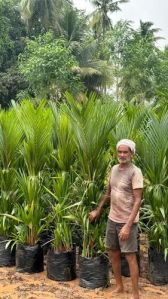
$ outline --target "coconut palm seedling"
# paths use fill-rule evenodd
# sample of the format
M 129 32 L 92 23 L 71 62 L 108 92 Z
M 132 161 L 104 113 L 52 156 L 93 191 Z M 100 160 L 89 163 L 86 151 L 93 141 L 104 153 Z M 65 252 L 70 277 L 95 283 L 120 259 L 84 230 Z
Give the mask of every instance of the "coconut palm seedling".
M 101 221 L 101 223 L 93 223 L 95 224 L 90 223 L 88 216 L 88 212 L 86 208 L 80 207 L 79 214 L 78 212 L 77 218 L 78 223 L 81 229 L 82 241 L 82 251 L 79 260 L 79 283 L 81 287 L 91 288 L 104 287 L 108 286 L 109 281 L 109 277 L 108 260 L 105 254 L 104 238 L 105 228 L 105 222 Z
M 51 195 L 50 205 L 51 209 L 50 214 L 48 218 L 48 223 L 49 227 L 52 227 L 52 237 L 50 243 L 52 248 L 48 251 L 47 260 L 47 274 L 48 278 L 56 280 L 61 280 L 65 281 L 74 279 L 76 276 L 76 265 L 75 252 L 73 244 L 73 229 L 75 225 L 75 221 L 74 210 L 78 210 L 78 206 L 80 205 L 80 202 L 74 202 L 72 189 L 73 181 L 73 176 L 69 173 L 63 172 L 59 172 L 53 179 L 54 181 L 52 191 L 46 188 L 45 188 L 47 192 Z
M 92 182 L 96 179 L 98 183 L 102 184 L 102 180 L 104 180 L 104 174 L 106 171 L 109 161 L 108 159 L 109 157 L 107 153 L 109 148 L 108 137 L 112 129 L 120 118 L 121 114 L 119 107 L 116 103 L 108 101 L 105 103 L 96 98 L 96 97 L 93 93 L 89 98 L 83 96 L 80 102 L 74 99 L 70 94 L 66 94 L 67 104 L 65 109 L 68 116 L 71 122 L 73 130 L 73 136 L 76 148 L 76 154 L 78 162 L 79 168 L 79 172 L 85 180 Z
M 155 247 L 158 251 L 163 253 L 166 259 L 168 252 L 167 229 L 168 208 L 167 210 L 168 195 L 167 191 L 168 185 L 168 177 L 167 173 L 168 161 L 168 149 L 167 134 L 168 126 L 167 115 L 166 113 L 159 121 L 155 116 L 151 115 L 146 129 L 144 133 L 144 139 L 139 148 L 143 167 L 145 175 L 145 181 L 144 200 L 143 207 L 141 212 L 142 216 L 142 226 L 148 234 L 150 245 Z
M 46 191 L 52 196 L 49 202 L 51 211 L 47 221 L 49 226 L 53 226 L 53 237 L 51 240 L 51 245 L 55 252 L 59 252 L 71 250 L 73 247 L 72 232 L 73 234 L 73 226 L 75 225 L 75 221 L 74 210 L 78 209 L 78 207 L 82 202 L 74 202 L 73 195 L 73 177 L 71 174 L 64 172 L 60 172 L 52 179 L 54 180 L 53 187 L 53 192 L 45 187 Z
M 28 176 L 24 173 L 20 173 L 18 176 L 18 189 L 19 203 L 15 203 L 12 214 L 4 214 L 4 216 L 9 218 L 13 221 L 15 221 L 15 225 L 16 231 L 13 235 L 12 238 L 15 244 L 24 244 L 33 246 L 37 244 L 39 240 L 40 234 L 44 229 L 44 224 L 45 212 L 42 203 L 42 178 L 34 176 Z
M 0 251 L 2 256 L 1 261 L 1 265 L 10 265 L 10 260 L 9 249 L 5 251 L 7 245 L 7 241 L 15 231 L 14 221 L 12 221 L 7 217 L 3 214 L 12 214 L 16 203 L 18 199 L 17 171 L 18 163 L 19 165 L 20 156 L 19 151 L 21 147 L 23 138 L 23 133 L 21 129 L 20 129 L 16 120 L 15 110 L 11 108 L 7 111 L 1 111 L 0 114 L 0 238 L 1 242 L 0 243 L 1 249 Z M 6 255 L 6 260 L 4 264 L 4 258 Z M 13 264 L 13 260 L 11 263 Z
M 58 110 L 58 105 L 55 104 L 57 103 L 50 102 L 50 106 L 54 117 L 53 124 L 53 148 L 52 157 L 54 160 L 56 164 L 56 169 L 60 169 L 58 170 L 63 171 L 69 172 L 70 171 L 75 159 L 75 145 L 73 135 L 72 125 L 65 111 L 64 110 L 64 104 L 60 105 L 59 109 Z
M 105 253 L 104 236 L 105 238 L 105 225 L 106 225 L 105 221 L 100 223 L 92 223 L 89 221 L 88 212 L 85 208 L 81 206 L 76 214 L 76 216 L 77 222 L 80 228 L 82 239 L 82 254 L 81 252 L 82 257 L 86 257 L 89 258 L 97 256 Z
M 22 157 L 22 163 L 21 168 L 31 176 L 38 176 L 39 172 L 43 170 L 49 159 L 52 148 L 51 140 L 52 134 L 52 114 L 51 110 L 45 107 L 45 102 L 41 101 L 39 105 L 35 106 L 36 105 L 29 101 L 23 101 L 20 106 L 15 105 L 16 118 L 20 128 L 24 134 L 24 138 L 22 146 L 20 150 L 20 153 Z
M 167 218 L 168 212 L 168 189 L 166 190 L 160 190 L 156 187 L 150 192 L 145 192 L 146 197 L 145 200 L 149 203 L 146 203 L 143 207 L 141 212 L 142 214 L 141 221 L 143 221 L 142 225 L 142 229 L 148 234 L 149 240 L 151 246 L 157 249 L 157 251 L 163 254 L 166 261 L 168 254 L 168 216 Z
M 42 178 L 35 176 L 29 176 L 22 172 L 18 176 L 18 186 L 20 199 L 20 202 L 15 205 L 12 214 L 4 214 L 4 216 L 15 222 L 15 228 L 16 232 L 13 233 L 11 239 L 8 243 L 9 244 L 12 242 L 17 245 L 16 248 L 16 271 L 21 272 L 27 272 L 31 273 L 43 271 L 43 252 L 39 242 L 41 232 L 43 232 L 45 225 L 45 212 L 42 203 Z
M 144 201 L 142 211 L 142 220 L 144 224 L 150 240 L 150 245 L 155 247 L 158 251 L 163 253 L 166 259 L 168 252 L 167 226 L 168 212 L 168 176 L 167 172 L 168 166 L 168 142 L 167 138 L 168 124 L 168 112 L 162 115 L 160 119 L 158 119 L 155 114 L 151 114 L 146 126 L 145 130 L 143 130 L 143 138 L 139 146 L 139 151 L 142 163 L 145 176 L 145 180 Z

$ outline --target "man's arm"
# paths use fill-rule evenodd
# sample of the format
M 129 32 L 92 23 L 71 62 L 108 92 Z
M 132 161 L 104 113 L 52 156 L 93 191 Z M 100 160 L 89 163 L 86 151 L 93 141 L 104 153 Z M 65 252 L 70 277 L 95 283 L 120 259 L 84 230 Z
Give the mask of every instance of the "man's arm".
M 105 204 L 110 201 L 110 198 L 111 188 L 109 183 L 107 190 L 103 196 L 102 197 L 99 203 L 97 208 L 89 213 L 89 219 L 92 221 L 97 220 L 95 219 L 99 218 L 100 215 Z
M 127 222 L 123 227 L 120 232 L 119 236 L 121 240 L 126 240 L 128 238 L 132 224 L 133 224 L 137 214 L 141 205 L 142 190 L 144 189 L 134 189 L 133 191 L 134 199 L 134 203 L 132 211 Z

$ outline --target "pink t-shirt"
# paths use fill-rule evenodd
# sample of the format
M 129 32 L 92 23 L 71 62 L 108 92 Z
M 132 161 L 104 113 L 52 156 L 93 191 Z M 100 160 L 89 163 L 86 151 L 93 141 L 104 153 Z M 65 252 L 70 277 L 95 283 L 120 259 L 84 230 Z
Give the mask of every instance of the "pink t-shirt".
M 143 188 L 143 176 L 141 170 L 133 164 L 131 162 L 128 167 L 124 168 L 123 169 L 119 168 L 119 164 L 112 167 L 110 174 L 109 182 L 111 187 L 111 200 L 109 216 L 108 216 L 112 221 L 120 223 L 125 223 L 127 222 L 132 210 L 134 203 L 133 189 L 136 189 Z M 134 221 L 135 223 L 138 222 L 139 218 L 139 213 L 138 213 Z

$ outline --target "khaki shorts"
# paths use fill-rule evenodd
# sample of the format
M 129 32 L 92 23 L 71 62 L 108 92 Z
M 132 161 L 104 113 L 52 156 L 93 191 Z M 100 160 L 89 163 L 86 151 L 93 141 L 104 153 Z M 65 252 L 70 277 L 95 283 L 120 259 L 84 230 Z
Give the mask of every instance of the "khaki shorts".
M 119 250 L 123 253 L 133 253 L 138 251 L 138 233 L 137 224 L 133 224 L 131 228 L 130 234 L 127 240 L 121 241 L 119 238 L 119 234 L 121 229 L 124 225 L 124 223 L 118 223 L 114 222 L 109 219 L 108 219 L 106 231 L 106 246 L 107 250 Z

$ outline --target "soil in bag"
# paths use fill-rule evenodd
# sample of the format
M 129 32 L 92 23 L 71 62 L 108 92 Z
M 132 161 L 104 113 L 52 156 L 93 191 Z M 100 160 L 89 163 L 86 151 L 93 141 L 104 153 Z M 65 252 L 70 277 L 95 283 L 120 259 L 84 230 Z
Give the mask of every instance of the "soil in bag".
M 47 277 L 50 279 L 58 281 L 68 281 L 72 280 L 76 278 L 76 257 L 75 250 L 64 252 L 53 252 L 55 251 L 51 249 L 48 251 L 47 258 Z
M 155 248 L 150 247 L 148 252 L 149 254 L 149 281 L 155 285 L 163 285 L 168 283 L 168 257 L 166 261 L 165 261 L 163 253 L 157 251 L 157 249 Z
M 10 246 L 9 245 L 7 249 L 6 246 L 7 243 L 9 241 L 4 238 L 4 237 L 0 237 L 0 265 L 1 267 L 6 266 L 14 266 L 15 264 L 15 246 L 12 250 Z
M 16 249 L 16 270 L 17 272 L 21 272 L 36 273 L 41 272 L 44 270 L 43 257 L 43 251 L 40 245 L 38 244 L 34 246 L 24 245 L 18 245 Z
M 79 263 L 79 285 L 82 287 L 92 289 L 109 286 L 109 264 L 108 259 L 106 256 L 102 255 L 101 256 L 89 258 L 83 257 L 80 256 Z

